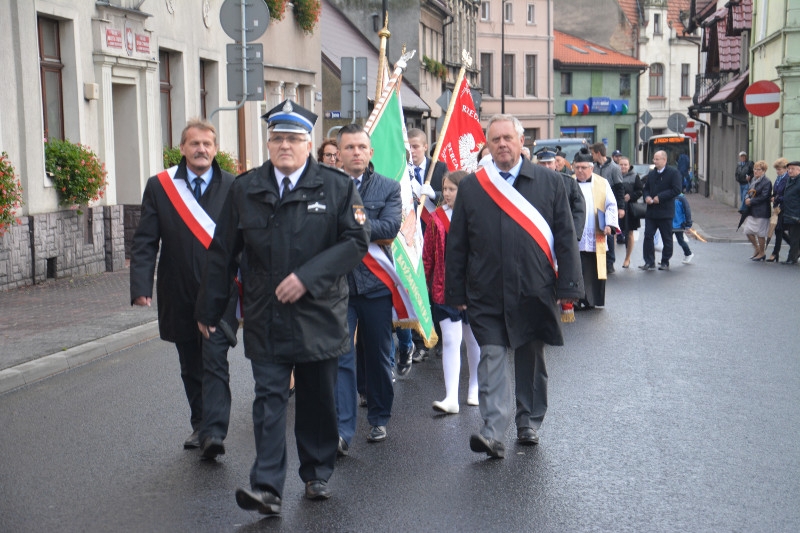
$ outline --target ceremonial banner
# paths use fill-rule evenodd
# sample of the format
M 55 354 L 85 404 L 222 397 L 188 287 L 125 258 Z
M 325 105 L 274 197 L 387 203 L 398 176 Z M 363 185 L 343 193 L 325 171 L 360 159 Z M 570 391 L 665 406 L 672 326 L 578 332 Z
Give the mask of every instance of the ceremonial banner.
M 403 114 L 398 92 L 398 82 L 403 70 L 398 66 L 364 127 L 370 135 L 374 154 L 372 161 L 375 171 L 400 183 L 403 206 L 403 219 L 400 232 L 392 244 L 394 268 L 383 260 L 385 256 L 378 246 L 371 245 L 365 264 L 389 287 L 393 294 L 395 324 L 405 328 L 415 329 L 430 349 L 438 340 L 434 329 L 422 260 L 422 239 L 421 228 L 415 210 L 408 176 Z M 375 272 L 380 267 L 384 272 Z
M 485 136 L 472 98 L 469 85 L 466 77 L 462 77 L 462 81 L 457 92 L 452 96 L 455 100 L 449 120 L 440 136 L 440 149 L 438 159 L 446 164 L 450 171 L 459 170 L 474 172 L 477 168 L 479 152 L 486 142 Z

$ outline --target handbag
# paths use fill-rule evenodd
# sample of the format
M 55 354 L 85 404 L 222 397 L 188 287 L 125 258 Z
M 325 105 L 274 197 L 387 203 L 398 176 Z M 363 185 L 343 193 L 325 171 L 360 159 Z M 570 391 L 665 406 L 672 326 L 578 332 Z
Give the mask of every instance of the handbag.
M 640 219 L 645 218 L 647 207 L 645 203 L 639 202 L 633 202 L 629 204 L 630 216 Z

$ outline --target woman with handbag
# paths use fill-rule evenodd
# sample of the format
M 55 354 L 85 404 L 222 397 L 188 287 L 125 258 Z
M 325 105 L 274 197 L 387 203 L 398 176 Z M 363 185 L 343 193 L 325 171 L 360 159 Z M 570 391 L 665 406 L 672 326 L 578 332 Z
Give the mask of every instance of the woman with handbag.
M 640 178 L 633 169 L 628 158 L 623 156 L 619 160 L 619 165 L 622 172 L 626 216 L 622 218 L 622 230 L 625 237 L 626 251 L 626 256 L 622 266 L 629 269 L 631 256 L 634 246 L 634 237 L 633 232 L 640 228 L 640 219 L 644 217 L 646 210 L 645 204 L 638 202 L 641 198 L 643 189 L 642 182 Z M 637 212 L 637 207 L 641 209 Z
M 744 226 L 744 233 L 754 247 L 755 252 L 751 259 L 755 261 L 762 261 L 766 260 L 765 244 L 771 212 L 772 183 L 765 175 L 768 168 L 766 161 L 760 160 L 754 164 L 754 175 L 750 182 L 750 186 L 745 199 L 745 206 L 750 210 Z

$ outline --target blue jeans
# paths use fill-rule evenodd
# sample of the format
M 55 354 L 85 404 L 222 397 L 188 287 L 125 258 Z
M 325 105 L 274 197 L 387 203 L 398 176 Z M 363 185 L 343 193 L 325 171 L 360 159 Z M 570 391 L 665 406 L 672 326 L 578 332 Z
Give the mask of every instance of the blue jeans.
M 395 355 L 397 349 L 403 352 L 414 346 L 412 338 L 412 330 L 398 327 L 394 329 L 398 340 L 398 344 L 397 348 L 392 342 L 390 361 L 392 369 L 396 366 Z
M 745 207 L 745 200 L 747 197 L 747 193 L 749 189 L 750 185 L 747 183 L 743 184 L 740 184 L 740 195 L 741 201 L 740 210 L 743 210 Z

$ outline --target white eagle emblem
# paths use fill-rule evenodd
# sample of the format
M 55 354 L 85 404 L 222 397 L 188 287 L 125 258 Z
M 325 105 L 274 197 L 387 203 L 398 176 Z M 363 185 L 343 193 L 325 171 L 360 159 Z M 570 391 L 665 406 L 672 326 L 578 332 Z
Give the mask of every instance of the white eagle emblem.
M 460 161 L 459 168 L 468 172 L 474 172 L 478 164 L 478 155 L 483 145 L 476 145 L 475 139 L 471 133 L 465 133 L 459 137 L 459 157 Z

